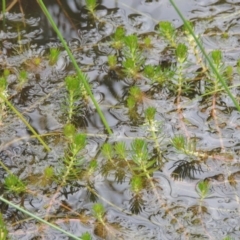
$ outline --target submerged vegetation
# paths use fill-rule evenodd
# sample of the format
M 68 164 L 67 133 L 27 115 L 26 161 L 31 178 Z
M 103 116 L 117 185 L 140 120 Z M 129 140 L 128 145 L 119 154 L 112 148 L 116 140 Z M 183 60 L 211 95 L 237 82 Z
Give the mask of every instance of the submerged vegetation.
M 22 15 L 18 23 L 17 41 L 8 45 L 1 44 L 0 98 L 0 122 L 2 129 L 0 158 L 1 190 L 0 239 L 16 239 L 26 234 L 26 239 L 55 237 L 63 240 L 66 235 L 73 239 L 160 239 L 164 237 L 174 239 L 178 237 L 186 239 L 215 239 L 215 233 L 218 239 L 235 239 L 236 227 L 230 230 L 228 220 L 238 218 L 239 212 L 237 205 L 239 173 L 238 167 L 239 117 L 239 87 L 240 59 L 236 59 L 230 64 L 226 61 L 225 52 L 220 49 L 212 49 L 205 51 L 201 36 L 196 36 L 194 23 L 186 21 L 172 1 L 184 24 L 177 29 L 169 20 L 156 23 L 154 31 L 141 34 L 137 31 L 129 31 L 126 24 L 119 23 L 113 26 L 110 34 L 97 39 L 95 31 L 110 23 L 114 14 L 106 15 L 96 0 L 85 0 L 86 4 L 82 11 L 89 28 L 87 32 L 79 32 L 79 39 L 66 41 L 43 2 L 38 0 L 40 7 L 62 43 L 50 43 L 45 46 L 37 45 L 31 37 L 36 31 L 26 36 L 25 31 L 38 25 L 37 21 L 33 24 Z M 2 9 L 1 24 L 15 26 L 3 0 Z M 27 234 L 23 233 L 24 226 L 23 222 L 27 224 Z M 222 233 L 214 226 L 219 224 L 223 229 Z M 28 223 L 35 227 L 31 233 Z M 233 208 L 226 204 L 233 202 Z M 209 221 L 213 227 L 209 228 Z

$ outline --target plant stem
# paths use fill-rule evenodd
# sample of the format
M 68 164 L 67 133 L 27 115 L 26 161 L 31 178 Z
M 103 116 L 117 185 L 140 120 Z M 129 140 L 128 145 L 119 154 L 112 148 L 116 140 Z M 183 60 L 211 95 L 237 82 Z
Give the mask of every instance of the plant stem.
M 81 70 L 78 65 L 73 55 L 68 46 L 61 33 L 58 29 L 52 17 L 45 6 L 42 0 L 37 0 L 38 4 L 39 4 L 50 23 L 58 36 L 61 42 L 68 54 L 77 72 L 77 74 L 79 78 L 82 81 L 87 92 L 93 102 L 100 117 L 109 134 L 112 134 L 112 132 L 109 125 L 108 125 L 107 121 L 100 108 L 98 104 L 91 91 L 91 89 L 86 79 L 86 77 Z
M 201 51 L 208 63 L 211 68 L 216 75 L 226 92 L 233 102 L 238 111 L 240 111 L 240 106 L 230 91 L 226 83 L 222 77 L 219 73 L 209 57 L 204 49 L 202 45 L 196 36 L 191 27 L 184 17 L 182 13 L 181 13 L 179 9 L 174 2 L 174 0 L 169 0 L 180 17 L 184 23 L 188 30 L 190 32 L 194 39 Z

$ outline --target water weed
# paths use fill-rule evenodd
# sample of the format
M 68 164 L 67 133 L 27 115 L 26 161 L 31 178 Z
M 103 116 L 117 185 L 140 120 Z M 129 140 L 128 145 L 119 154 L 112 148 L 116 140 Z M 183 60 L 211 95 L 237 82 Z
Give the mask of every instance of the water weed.
M 238 105 L 240 62 L 236 57 L 230 63 L 225 60 L 233 59 L 233 54 L 223 49 L 201 49 L 209 31 L 213 33 L 215 15 L 205 33 L 201 27 L 210 21 L 204 18 L 192 23 L 184 21 L 184 26 L 175 27 L 176 22 L 159 21 L 149 30 L 145 29 L 147 21 L 141 13 L 130 14 L 127 21 L 118 7 L 106 8 L 95 1 L 85 1 L 83 8 L 79 3 L 58 3 L 60 15 L 68 16 L 63 28 L 58 27 L 42 1 L 37 0 L 60 39 L 59 43 L 41 39 L 44 33 L 35 31 L 35 26 L 41 27 L 39 20 L 22 15 L 13 21 L 14 17 L 6 14 L 7 30 L 16 29 L 17 35 L 11 34 L 3 29 L 2 58 L 0 64 L 2 68 L 0 82 L 1 115 L 0 170 L 2 177 L 2 214 L 0 218 L 0 237 L 48 238 L 97 239 L 156 239 L 160 238 L 177 239 L 225 239 L 235 234 L 229 227 L 229 223 L 239 215 L 237 198 L 239 185 L 238 156 L 239 114 Z M 78 4 L 76 17 L 72 18 L 74 4 Z M 77 29 L 73 39 L 68 39 L 72 33 L 72 29 Z M 60 29 L 66 29 L 66 40 L 61 33 Z M 214 41 L 221 39 L 224 34 L 220 32 Z M 28 229 L 29 225 L 37 227 L 32 231 Z M 210 230 L 207 224 L 210 220 L 212 224 Z M 70 21 L 71 28 L 66 27 Z M 26 225 L 28 230 L 23 232 Z M 11 206 L 6 209 L 5 204 Z

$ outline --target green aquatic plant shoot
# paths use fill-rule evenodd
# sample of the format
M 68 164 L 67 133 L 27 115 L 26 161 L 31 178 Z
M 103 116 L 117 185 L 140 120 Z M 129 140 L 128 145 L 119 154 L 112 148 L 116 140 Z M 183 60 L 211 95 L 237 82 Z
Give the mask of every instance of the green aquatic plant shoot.
M 126 32 L 124 28 L 120 26 L 121 27 L 117 27 L 115 33 L 113 35 L 111 44 L 114 49 L 119 50 L 123 48 L 124 44 L 124 37 L 126 36 Z
M 49 64 L 52 65 L 56 64 L 56 63 L 58 60 L 60 53 L 60 49 L 56 48 L 50 48 L 49 59 Z
M 95 14 L 95 10 L 97 6 L 98 5 L 96 0 L 85 0 L 86 5 L 86 9 L 93 15 Z
M 68 180 L 74 180 L 79 178 L 80 177 L 80 173 L 82 170 L 82 165 L 85 161 L 84 157 L 79 155 L 80 151 L 84 149 L 86 145 L 86 135 L 79 133 L 77 133 L 75 128 L 74 125 L 70 124 L 65 125 L 63 132 L 69 143 L 62 161 L 62 167 L 59 174 L 62 176 L 61 179 L 61 186 L 65 186 Z
M 7 239 L 8 233 L 7 227 L 4 221 L 3 216 L 0 212 L 0 239 L 3 240 Z
M 159 35 L 166 39 L 166 40 L 170 45 L 171 47 L 175 48 L 177 47 L 176 36 L 176 31 L 174 27 L 171 22 L 165 21 L 163 21 L 159 23 Z
M 82 83 L 78 77 L 76 76 L 68 76 L 65 78 L 65 82 L 66 88 L 68 92 L 67 100 L 68 118 L 68 122 L 71 122 L 73 117 L 76 112 L 78 108 L 78 107 L 76 104 L 76 102 L 80 100 L 80 98 L 86 98 L 86 94 L 84 94 L 84 90 L 82 84 Z
M 108 58 L 108 64 L 111 69 L 115 69 L 117 65 L 117 57 L 114 55 L 109 55 Z
M 12 174 L 8 175 L 4 180 L 4 184 L 6 189 L 11 192 L 14 193 L 18 194 L 22 193 L 26 191 L 26 186 L 16 175 Z

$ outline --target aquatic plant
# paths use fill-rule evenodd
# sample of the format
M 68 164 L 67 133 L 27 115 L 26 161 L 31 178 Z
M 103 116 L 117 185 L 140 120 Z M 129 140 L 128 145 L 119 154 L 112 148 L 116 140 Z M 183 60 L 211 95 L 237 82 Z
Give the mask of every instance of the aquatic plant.
M 18 194 L 22 193 L 26 191 L 26 186 L 16 175 L 12 174 L 8 175 L 4 180 L 4 184 L 6 189 L 11 192 Z
M 83 233 L 80 238 L 57 226 L 64 223 L 64 229 L 73 221 L 92 226 L 94 235 L 103 239 L 117 239 L 121 234 L 108 235 L 126 226 L 116 226 L 115 218 L 110 220 L 115 224 L 108 223 L 108 205 L 115 211 L 121 212 L 121 218 L 125 214 L 131 222 L 133 214 L 139 214 L 136 221 L 141 220 L 162 228 L 162 221 L 166 221 L 168 229 L 172 238 L 181 236 L 185 239 L 197 238 L 202 239 L 206 237 L 193 231 L 202 231 L 204 213 L 210 214 L 206 202 L 211 189 L 208 179 L 200 180 L 194 188 L 199 195 L 199 203 L 193 206 L 186 206 L 175 199 L 170 199 L 165 192 L 166 185 L 172 183 L 171 175 L 174 180 L 201 178 L 201 173 L 208 169 L 208 158 L 221 160 L 219 150 L 203 150 L 198 146 L 197 137 L 191 137 L 191 126 L 188 116 L 183 114 L 186 107 L 197 99 L 192 93 L 204 99 L 212 99 L 210 116 L 205 122 L 211 126 L 209 131 L 216 132 L 209 119 L 213 117 L 219 139 L 223 139 L 215 113 L 216 101 L 226 91 L 216 73 L 206 61 L 190 31 L 181 32 L 168 22 L 160 22 L 157 34 L 153 34 L 154 41 L 160 39 L 165 41 L 161 56 L 168 52 L 173 55 L 165 67 L 161 62 L 152 64 L 146 53 L 156 54 L 152 38 L 141 36 L 138 32 L 128 35 L 123 27 L 117 27 L 115 33 L 101 41 L 74 49 L 74 57 L 84 48 L 83 54 L 91 48 L 99 50 L 103 46 L 109 48 L 111 55 L 107 59 L 110 70 L 116 71 L 119 69 L 124 73 L 122 82 L 116 89 L 114 84 L 107 85 L 118 104 L 105 105 L 107 99 L 103 96 L 102 107 L 116 117 L 114 111 L 127 106 L 129 115 L 125 114 L 126 120 L 119 120 L 119 125 L 130 124 L 130 131 L 124 128 L 123 133 L 113 137 L 109 135 L 111 131 L 109 124 L 105 124 L 106 131 L 99 128 L 97 116 L 91 114 L 84 130 L 74 121 L 81 113 L 80 105 L 91 93 L 88 77 L 78 69 L 75 76 L 71 64 L 67 70 L 71 73 L 56 73 L 52 70 L 57 58 L 57 48 L 53 52 L 53 59 L 46 64 L 50 77 L 59 74 L 57 80 L 65 79 L 60 88 L 66 95 L 67 118 L 61 120 L 64 129 L 54 129 L 46 128 L 49 132 L 40 134 L 34 133 L 6 143 L 10 146 L 21 140 L 23 147 L 31 145 L 31 154 L 26 151 L 19 154 L 21 158 L 26 157 L 34 171 L 30 171 L 27 184 L 18 177 L 12 174 L 0 160 L 0 165 L 8 173 L 4 181 L 5 194 L 13 195 L 26 201 L 24 192 L 30 193 L 27 188 L 37 183 L 38 187 L 32 196 L 31 206 L 35 207 L 34 203 L 35 197 L 46 203 L 42 208 L 44 219 L 39 218 L 36 213 L 32 214 L 2 197 L 1 201 L 47 226 L 53 227 L 73 239 L 91 239 L 90 233 Z M 240 72 L 240 60 L 235 67 L 225 66 L 221 51 L 216 50 L 207 55 L 229 89 L 236 70 Z M 124 204 L 118 206 L 115 202 L 106 198 L 98 184 L 101 180 L 112 188 L 124 186 Z M 238 180 L 238 173 L 229 173 L 230 167 L 234 167 L 227 156 L 229 149 L 225 151 L 223 143 L 220 150 L 225 153 L 223 166 L 229 167 L 227 173 L 229 185 L 236 189 Z M 3 103 L 16 112 L 18 117 L 24 119 L 22 115 L 33 108 L 27 106 L 21 115 L 12 104 L 17 104 L 16 97 L 0 95 Z M 44 138 L 48 144 L 42 141 L 43 145 L 51 153 L 43 154 L 40 159 L 35 153 L 35 138 Z M 48 122 L 44 109 L 53 93 L 49 92 L 43 96 L 45 106 L 40 106 L 43 100 L 37 101 L 44 122 Z M 6 78 L 10 75 L 6 72 L 0 80 L 1 93 L 8 90 Z M 32 57 L 31 61 L 37 61 L 33 65 L 38 70 L 45 59 Z M 93 79 L 93 86 L 101 84 L 110 74 L 100 78 Z M 55 108 L 59 104 L 51 101 L 53 118 L 57 116 Z M 164 167 L 167 160 L 172 167 L 166 164 L 172 171 L 168 175 L 162 172 L 168 170 Z M 174 106 L 170 109 L 162 104 L 164 98 Z M 71 205 L 72 201 L 81 190 L 81 199 Z M 174 130 L 170 132 L 164 127 L 165 120 Z M 88 1 L 92 8 L 87 10 L 94 14 L 94 1 Z M 27 61 L 21 67 L 28 71 L 30 66 Z M 87 135 L 97 146 L 92 148 L 91 141 L 87 144 Z M 39 81 L 45 85 L 45 77 L 40 76 Z M 94 126 L 98 131 L 93 133 L 88 131 Z M 55 88 L 51 78 L 48 87 Z M 118 87 L 122 88 L 124 93 L 120 96 Z M 200 81 L 205 87 L 200 89 L 198 85 Z M 145 104 L 146 96 L 152 99 Z M 6 234 L 0 231 L 0 238 Z M 1 143 L 2 150 L 7 147 Z M 209 234 L 204 227 L 203 233 Z M 56 98 L 61 103 L 65 100 Z M 5 225 L 0 221 L 0 228 Z M 93 71 L 103 73 L 99 69 Z M 154 209 L 147 215 L 150 208 Z M 193 32 L 193 26 L 188 23 Z M 10 160 L 15 160 L 15 154 Z M 189 74 L 192 66 L 194 70 Z M 170 118 L 170 114 L 177 114 Z M 81 64 L 80 57 L 77 63 Z M 193 62 L 191 56 L 196 58 Z M 103 122 L 105 118 L 100 116 Z M 11 151 L 11 146 L 7 151 Z
M 50 48 L 49 59 L 49 63 L 50 65 L 54 65 L 57 61 L 59 57 L 60 51 L 60 49 L 56 48 Z
M 66 100 L 67 106 L 68 118 L 68 122 L 71 122 L 74 115 L 75 114 L 76 114 L 78 108 L 79 108 L 76 102 L 81 100 L 85 98 L 86 100 L 86 94 L 83 88 L 82 82 L 80 81 L 79 77 L 75 76 L 68 76 L 65 78 L 65 82 L 66 88 L 68 92 L 67 101 Z
M 95 14 L 95 10 L 97 6 L 98 5 L 96 0 L 85 0 L 86 5 L 86 9 L 93 15 Z
M 17 84 L 16 88 L 18 91 L 22 90 L 22 89 L 24 86 L 28 81 L 28 75 L 27 71 L 23 70 L 22 69 L 19 73 L 18 79 L 19 81 Z
M 174 26 L 170 22 L 166 21 L 163 21 L 159 23 L 159 27 L 158 32 L 159 30 L 159 35 L 163 37 L 170 45 L 171 47 L 175 48 L 177 47 L 176 36 L 176 30 Z
M 0 239 L 7 239 L 8 233 L 7 227 L 4 221 L 2 214 L 0 212 Z
M 65 152 L 64 156 L 62 160 L 62 166 L 59 175 L 61 175 L 61 184 L 62 186 L 66 185 L 67 181 L 75 179 L 78 179 L 82 170 L 82 166 L 85 160 L 83 156 L 79 156 L 80 151 L 83 150 L 86 145 L 86 135 L 82 134 L 76 132 L 75 126 L 69 123 L 70 124 L 65 125 L 63 132 L 68 141 L 68 146 Z
M 114 35 L 113 33 L 111 44 L 114 49 L 119 50 L 123 48 L 124 44 L 124 40 L 126 35 L 126 31 L 125 30 L 122 26 L 118 26 L 116 29 Z

